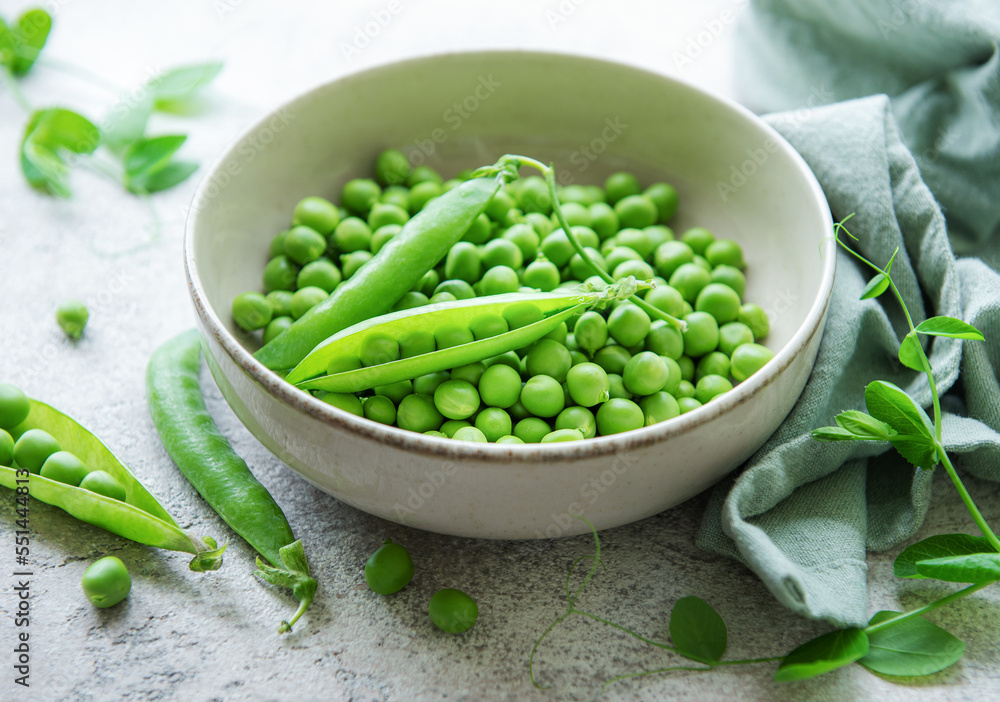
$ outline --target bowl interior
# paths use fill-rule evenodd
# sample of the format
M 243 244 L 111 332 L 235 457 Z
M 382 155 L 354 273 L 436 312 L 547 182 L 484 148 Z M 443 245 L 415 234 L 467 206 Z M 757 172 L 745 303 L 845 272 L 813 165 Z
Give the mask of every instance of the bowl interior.
M 305 195 L 321 195 L 337 201 L 341 185 L 352 177 L 372 177 L 375 156 L 385 147 L 403 148 L 414 165 L 431 164 L 447 177 L 460 170 L 493 163 L 503 153 L 518 153 L 556 164 L 559 183 L 602 183 L 607 174 L 624 169 L 634 172 L 644 184 L 665 179 L 679 190 L 682 205 L 671 224 L 678 235 L 692 225 L 704 226 L 743 245 L 748 265 L 746 299 L 760 304 L 771 317 L 772 331 L 765 343 L 778 353 L 823 306 L 832 278 L 832 256 L 820 257 L 819 244 L 829 233 L 829 213 L 815 179 L 793 149 L 751 113 L 673 79 L 628 66 L 574 56 L 528 52 L 485 52 L 431 56 L 371 69 L 316 88 L 259 121 L 225 153 L 199 188 L 189 229 L 189 256 L 213 317 L 251 351 L 255 342 L 234 328 L 229 311 L 234 295 L 259 288 L 269 240 L 288 225 L 294 204 Z

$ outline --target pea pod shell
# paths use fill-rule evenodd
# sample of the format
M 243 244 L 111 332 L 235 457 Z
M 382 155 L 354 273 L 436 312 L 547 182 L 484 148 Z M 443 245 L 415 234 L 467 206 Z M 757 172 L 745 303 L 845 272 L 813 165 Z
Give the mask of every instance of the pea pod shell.
M 209 413 L 203 399 L 198 378 L 201 349 L 197 331 L 191 330 L 171 339 L 154 351 L 147 368 L 147 396 L 150 414 L 168 454 L 199 493 L 229 526 L 275 566 L 281 566 L 279 550 L 296 540 L 282 511 L 268 491 L 253 475 L 244 461 L 235 453 Z
M 588 303 L 580 303 L 534 323 L 488 338 L 380 365 L 325 376 L 302 382 L 298 386 L 307 389 L 319 389 L 334 392 L 356 392 L 409 379 L 471 363 L 526 346 L 539 339 L 554 329 L 562 322 L 588 308 Z
M 371 260 L 340 286 L 324 301 L 305 314 L 290 327 L 256 352 L 255 357 L 267 367 L 276 370 L 285 370 L 295 367 L 318 344 L 330 336 L 354 324 L 387 311 L 447 254 L 452 245 L 459 241 L 499 188 L 500 182 L 492 178 L 474 178 L 463 183 L 429 202 L 427 206 L 404 224 L 402 230 L 388 241 Z
M 90 470 L 102 470 L 113 476 L 124 487 L 126 494 L 126 503 L 162 521 L 179 529 L 175 520 L 144 487 L 130 470 L 93 434 L 70 417 L 42 402 L 31 399 L 29 417 L 11 432 L 15 440 L 30 429 L 40 429 L 46 431 L 56 439 L 62 448 L 78 457 Z M 96 494 L 86 490 L 82 491 L 90 496 Z
M 586 301 L 594 301 L 601 297 L 600 293 L 572 291 L 568 292 L 534 293 L 510 293 L 428 305 L 384 315 L 366 320 L 341 331 L 327 339 L 313 350 L 285 379 L 293 385 L 324 374 L 331 359 L 339 355 L 359 356 L 362 341 L 370 330 L 375 329 L 398 339 L 407 332 L 418 330 L 431 330 L 443 324 L 468 326 L 475 317 L 485 314 L 502 315 L 503 311 L 514 304 L 529 302 L 537 306 L 543 314 L 561 310 Z

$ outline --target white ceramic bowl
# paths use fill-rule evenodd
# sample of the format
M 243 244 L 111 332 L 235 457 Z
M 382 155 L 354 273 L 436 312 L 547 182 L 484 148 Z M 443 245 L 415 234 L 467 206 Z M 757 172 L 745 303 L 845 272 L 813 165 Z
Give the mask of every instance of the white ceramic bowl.
M 814 363 L 833 283 L 835 255 L 820 256 L 820 244 L 831 232 L 831 216 L 819 185 L 800 156 L 775 132 L 747 110 L 677 80 L 626 65 L 562 54 L 507 51 L 447 54 L 407 60 L 357 73 L 311 90 L 261 119 L 228 148 L 198 187 L 184 240 L 186 269 L 211 372 L 233 410 L 259 440 L 305 479 L 350 505 L 387 519 L 440 533 L 483 538 L 543 538 L 582 533 L 587 527 L 569 515 L 582 514 L 601 529 L 649 517 L 702 491 L 747 459 L 773 432 L 796 402 Z M 601 183 L 610 172 L 628 168 L 644 182 L 664 179 L 676 185 L 682 205 L 672 224 L 678 232 L 697 223 L 743 244 L 748 262 L 748 298 L 769 310 L 773 328 L 766 343 L 778 354 L 765 368 L 724 396 L 686 415 L 647 428 L 581 442 L 519 446 L 469 443 L 430 437 L 371 422 L 332 407 L 287 384 L 251 357 L 252 342 L 236 331 L 229 314 L 231 299 L 240 292 L 258 289 L 270 238 L 286 226 L 295 203 L 306 194 L 335 198 L 346 179 L 371 174 L 375 156 L 386 147 L 404 148 L 414 164 L 429 163 L 445 174 L 494 162 L 503 153 L 519 153 L 555 163 L 562 183 Z

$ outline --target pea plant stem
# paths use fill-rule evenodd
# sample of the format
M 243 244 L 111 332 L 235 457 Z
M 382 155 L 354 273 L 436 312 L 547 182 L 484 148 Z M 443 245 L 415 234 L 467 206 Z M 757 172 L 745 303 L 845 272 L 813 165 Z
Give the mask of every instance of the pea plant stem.
M 988 524 L 959 476 L 942 445 L 938 444 L 938 455 L 944 467 L 975 523 L 996 551 L 1000 552 L 1000 541 Z
M 97 74 L 67 62 L 42 55 L 36 61 L 34 65 L 66 74 L 96 86 L 115 96 L 123 92 L 123 88 Z
M 30 101 L 22 90 L 18 80 L 8 68 L 4 68 L 2 72 L 4 81 L 9 88 L 14 99 L 23 110 L 29 113 L 33 113 L 33 108 Z
M 972 585 L 936 600 L 920 608 L 896 616 L 865 628 L 864 633 L 869 635 L 924 615 L 940 607 L 963 598 L 987 587 L 996 581 L 991 581 Z

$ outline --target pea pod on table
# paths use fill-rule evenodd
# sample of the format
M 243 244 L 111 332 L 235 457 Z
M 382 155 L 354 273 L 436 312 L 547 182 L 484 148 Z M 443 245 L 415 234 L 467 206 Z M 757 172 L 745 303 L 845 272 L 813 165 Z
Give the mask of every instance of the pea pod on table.
M 311 604 L 318 584 L 311 576 L 301 541 L 297 541 L 282 511 L 268 491 L 253 475 L 244 461 L 235 453 L 207 410 L 198 380 L 201 349 L 197 331 L 191 330 L 168 341 L 154 352 L 147 367 L 147 397 L 151 416 L 168 454 L 200 494 L 227 524 L 269 561 L 270 566 L 257 558 L 258 574 L 271 583 L 291 589 L 301 605 L 290 620 L 282 621 L 279 632 L 287 632 Z
M 340 286 L 324 301 L 314 307 L 287 329 L 257 351 L 255 357 L 267 367 L 276 370 L 285 370 L 295 367 L 318 344 L 332 335 L 354 324 L 386 312 L 448 253 L 484 210 L 492 197 L 499 190 L 502 180 L 498 178 L 475 178 L 464 182 L 435 199 L 402 226 L 401 231 L 390 239 L 371 260 Z
M 629 279 L 600 290 L 575 290 L 546 293 L 511 293 L 425 306 L 381 316 L 361 322 L 336 334 L 315 349 L 285 378 L 304 389 L 319 389 L 334 392 L 356 392 L 472 363 L 529 345 L 554 329 L 565 320 L 598 304 L 625 297 L 634 292 L 636 281 Z M 469 330 L 467 342 L 441 348 L 428 347 L 426 352 L 406 358 L 394 358 L 390 355 L 386 362 L 361 367 L 361 360 L 366 344 L 374 338 L 403 339 L 410 333 L 434 335 L 434 331 L 451 328 L 468 329 L 480 320 L 513 318 L 525 312 L 524 325 L 503 323 L 496 333 L 479 337 Z M 342 360 L 346 360 L 348 369 L 334 373 Z
M 225 546 L 219 548 L 210 537 L 199 541 L 187 534 L 120 460 L 93 434 L 63 413 L 38 400 L 29 400 L 30 410 L 26 419 L 10 430 L 15 440 L 31 430 L 42 430 L 54 438 L 61 449 L 74 455 L 92 472 L 102 471 L 112 477 L 125 491 L 124 502 L 81 487 L 45 477 L 22 467 L 0 467 L 0 484 L 15 491 L 26 485 L 31 497 L 64 510 L 76 518 L 145 545 L 194 554 L 189 568 L 196 571 L 216 570 L 220 567 Z

